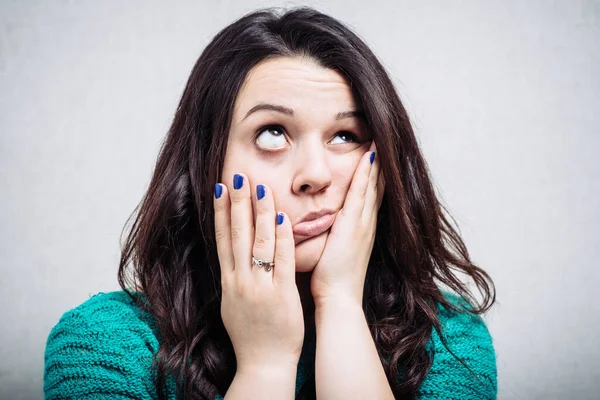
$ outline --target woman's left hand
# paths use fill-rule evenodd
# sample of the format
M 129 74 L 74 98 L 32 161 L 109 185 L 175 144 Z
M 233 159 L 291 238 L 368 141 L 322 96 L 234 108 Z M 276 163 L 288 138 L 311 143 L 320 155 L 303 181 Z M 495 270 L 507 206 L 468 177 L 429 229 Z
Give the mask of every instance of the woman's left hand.
M 385 187 L 385 181 L 380 169 L 378 157 L 374 154 L 374 163 L 370 161 L 372 152 L 376 152 L 375 142 L 373 141 L 369 150 L 360 160 L 356 169 L 342 209 L 337 213 L 335 221 L 331 228 L 321 257 L 313 272 L 311 279 L 311 291 L 316 306 L 329 299 L 340 297 L 356 302 L 361 306 L 367 268 L 373 247 L 376 231 L 377 216 L 382 200 Z

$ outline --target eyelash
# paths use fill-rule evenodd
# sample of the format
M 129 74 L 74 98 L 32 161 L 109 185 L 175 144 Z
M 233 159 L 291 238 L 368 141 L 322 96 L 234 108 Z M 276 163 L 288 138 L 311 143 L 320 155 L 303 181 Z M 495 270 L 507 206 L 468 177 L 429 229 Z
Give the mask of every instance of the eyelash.
M 273 124 L 269 125 L 266 125 L 261 127 L 254 135 L 253 140 L 255 144 L 257 140 L 260 135 L 266 130 L 270 129 L 275 130 L 280 132 L 284 132 L 285 131 L 281 125 L 278 125 Z M 337 135 L 343 134 L 343 136 L 348 136 L 355 143 L 359 143 L 359 140 L 357 135 L 351 132 L 347 131 L 341 131 L 336 134 Z M 264 150 L 267 151 L 273 151 L 271 150 Z

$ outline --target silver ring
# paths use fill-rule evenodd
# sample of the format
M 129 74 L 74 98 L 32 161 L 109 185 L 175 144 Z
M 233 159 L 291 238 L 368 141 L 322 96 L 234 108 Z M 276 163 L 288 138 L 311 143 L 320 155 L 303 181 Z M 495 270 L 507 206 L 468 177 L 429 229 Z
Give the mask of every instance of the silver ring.
M 252 265 L 255 265 L 259 267 L 260 268 L 264 266 L 265 270 L 265 271 L 269 272 L 273 267 L 274 269 L 274 262 L 270 262 L 258 259 L 256 259 L 253 255 L 252 257 Z

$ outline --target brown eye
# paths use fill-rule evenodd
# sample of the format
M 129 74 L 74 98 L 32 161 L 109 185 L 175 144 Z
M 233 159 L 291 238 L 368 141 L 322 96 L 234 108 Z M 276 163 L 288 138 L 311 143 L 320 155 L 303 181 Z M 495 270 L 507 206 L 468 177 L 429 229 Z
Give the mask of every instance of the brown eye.
M 283 147 L 286 141 L 283 128 L 278 125 L 269 125 L 260 128 L 255 137 L 255 142 L 261 147 L 269 149 L 269 148 L 274 149 Z
M 358 139 L 356 135 L 350 132 L 344 131 L 337 133 L 336 136 L 343 138 L 342 144 L 346 143 L 350 143 L 354 142 L 354 143 L 358 142 Z M 350 140 L 351 142 L 348 141 Z

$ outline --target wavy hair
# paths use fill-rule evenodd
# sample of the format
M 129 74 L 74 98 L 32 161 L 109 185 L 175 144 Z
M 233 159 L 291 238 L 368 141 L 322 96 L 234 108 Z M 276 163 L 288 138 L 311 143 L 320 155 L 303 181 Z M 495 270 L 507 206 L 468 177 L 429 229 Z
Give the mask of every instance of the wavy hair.
M 179 394 L 191 399 L 213 399 L 219 393 L 224 395 L 232 382 L 236 369 L 235 352 L 220 316 L 221 292 L 220 269 L 214 232 L 213 187 L 220 179 L 235 99 L 249 70 L 263 60 L 278 57 L 309 57 L 323 67 L 338 71 L 346 78 L 356 100 L 362 107 L 377 147 L 386 183 L 386 192 L 379 212 L 375 244 L 371 256 L 365 282 L 363 308 L 386 375 L 396 398 L 413 398 L 433 363 L 425 347 L 435 329 L 441 332 L 436 310 L 438 303 L 457 311 L 480 314 L 488 310 L 495 301 L 494 285 L 488 274 L 472 262 L 464 243 L 445 215 L 449 215 L 436 196 L 426 164 L 405 109 L 385 69 L 365 43 L 341 22 L 312 8 L 302 7 L 281 12 L 276 8 L 266 8 L 245 15 L 220 31 L 206 47 L 194 66 L 163 144 L 147 192 L 127 221 L 124 230 L 135 215 L 133 224 L 123 245 L 118 274 L 119 284 L 137 303 L 154 317 L 159 334 L 160 348 L 154 359 L 157 393 L 162 400 L 167 379 L 172 375 L 176 380 Z M 443 295 L 441 284 L 470 302 L 470 310 L 460 310 Z M 297 397 L 303 399 L 315 399 L 314 374 Z M 479 301 L 456 274 L 463 274 L 474 282 L 480 295 Z M 135 287 L 145 294 L 143 302 L 131 290 Z

